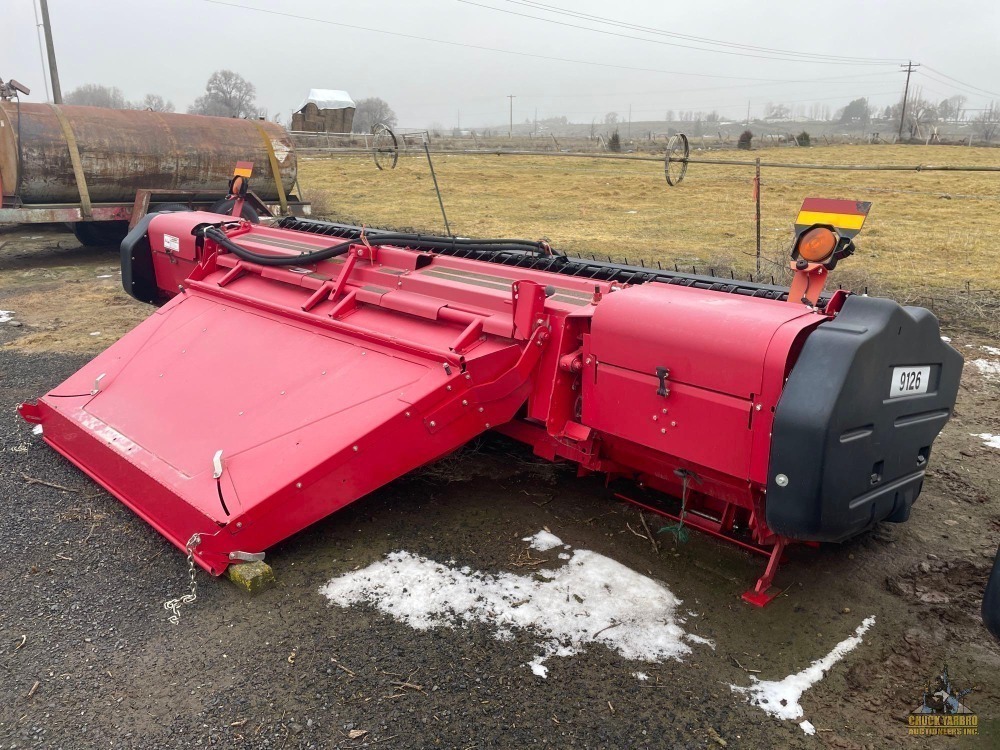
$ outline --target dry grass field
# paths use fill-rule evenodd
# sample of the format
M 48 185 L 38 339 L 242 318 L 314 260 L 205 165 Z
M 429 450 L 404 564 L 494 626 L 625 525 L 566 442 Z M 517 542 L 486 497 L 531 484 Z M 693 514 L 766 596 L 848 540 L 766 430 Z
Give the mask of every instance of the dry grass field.
M 755 268 L 753 168 L 691 165 L 681 186 L 667 187 L 660 163 L 547 157 L 437 155 L 434 160 L 451 227 L 458 235 L 545 237 L 562 250 L 646 262 L 732 269 L 745 276 Z M 917 299 L 971 290 L 996 289 L 996 239 L 1000 234 L 1000 173 L 904 172 L 900 171 L 854 172 L 764 168 L 762 175 L 762 240 L 765 275 L 782 275 L 794 218 L 804 196 L 870 200 L 874 205 L 858 244 L 860 252 L 837 270 L 846 285 L 886 288 L 898 296 Z M 443 234 L 443 224 L 423 152 L 412 151 L 394 171 L 377 172 L 370 158 L 362 156 L 309 157 L 300 161 L 300 179 L 304 194 L 314 202 L 317 215 L 381 226 L 410 227 Z M 841 145 L 827 147 L 762 149 L 751 152 L 692 152 L 692 156 L 819 164 L 978 165 L 1000 166 L 1000 149 L 935 146 Z

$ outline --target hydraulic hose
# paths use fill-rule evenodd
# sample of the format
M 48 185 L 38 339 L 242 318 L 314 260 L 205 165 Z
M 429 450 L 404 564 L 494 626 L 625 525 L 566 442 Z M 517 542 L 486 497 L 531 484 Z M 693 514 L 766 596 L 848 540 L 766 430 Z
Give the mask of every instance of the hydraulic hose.
M 302 265 L 322 261 L 345 254 L 356 241 L 350 240 L 320 250 L 293 256 L 280 256 L 262 255 L 249 250 L 235 243 L 218 228 L 210 226 L 204 229 L 203 235 L 243 260 L 265 266 Z
M 545 243 L 522 240 L 498 239 L 480 240 L 461 238 L 442 237 L 375 231 L 370 238 L 378 244 L 392 244 L 424 250 L 464 249 L 491 253 L 514 252 L 541 254 L 551 254 Z M 350 239 L 323 249 L 290 256 L 261 255 L 241 246 L 232 240 L 219 228 L 210 226 L 204 229 L 203 235 L 241 259 L 264 266 L 300 266 L 327 260 L 347 253 L 351 246 L 358 244 L 359 239 Z

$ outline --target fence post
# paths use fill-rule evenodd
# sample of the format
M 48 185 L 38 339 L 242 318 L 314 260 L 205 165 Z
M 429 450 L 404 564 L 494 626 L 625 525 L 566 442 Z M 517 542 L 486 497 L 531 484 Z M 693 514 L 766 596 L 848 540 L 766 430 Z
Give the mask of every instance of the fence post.
M 760 169 L 760 159 L 758 156 L 755 161 L 755 170 L 754 187 L 753 191 L 755 203 L 755 221 L 756 243 L 756 271 L 759 276 L 761 270 L 761 213 L 760 194 L 761 190 Z

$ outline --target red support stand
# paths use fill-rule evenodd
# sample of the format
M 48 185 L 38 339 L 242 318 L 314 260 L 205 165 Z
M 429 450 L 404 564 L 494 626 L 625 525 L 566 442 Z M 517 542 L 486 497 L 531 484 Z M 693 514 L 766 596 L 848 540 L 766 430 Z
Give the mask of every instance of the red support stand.
M 743 593 L 742 598 L 745 602 L 758 607 L 764 607 L 781 592 L 769 593 L 786 544 L 786 539 L 779 536 L 773 547 L 764 573 L 758 580 L 753 589 Z

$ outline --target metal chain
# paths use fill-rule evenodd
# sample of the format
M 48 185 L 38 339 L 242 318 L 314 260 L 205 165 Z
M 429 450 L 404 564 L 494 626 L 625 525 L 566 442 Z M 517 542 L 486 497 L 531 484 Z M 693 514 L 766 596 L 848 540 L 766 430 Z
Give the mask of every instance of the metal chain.
M 196 533 L 191 536 L 186 545 L 188 566 L 189 588 L 190 593 L 181 596 L 164 602 L 164 609 L 172 613 L 167 619 L 174 625 L 178 625 L 180 620 L 180 607 L 194 602 L 197 598 L 196 566 L 194 560 L 194 551 L 201 540 L 200 534 Z

